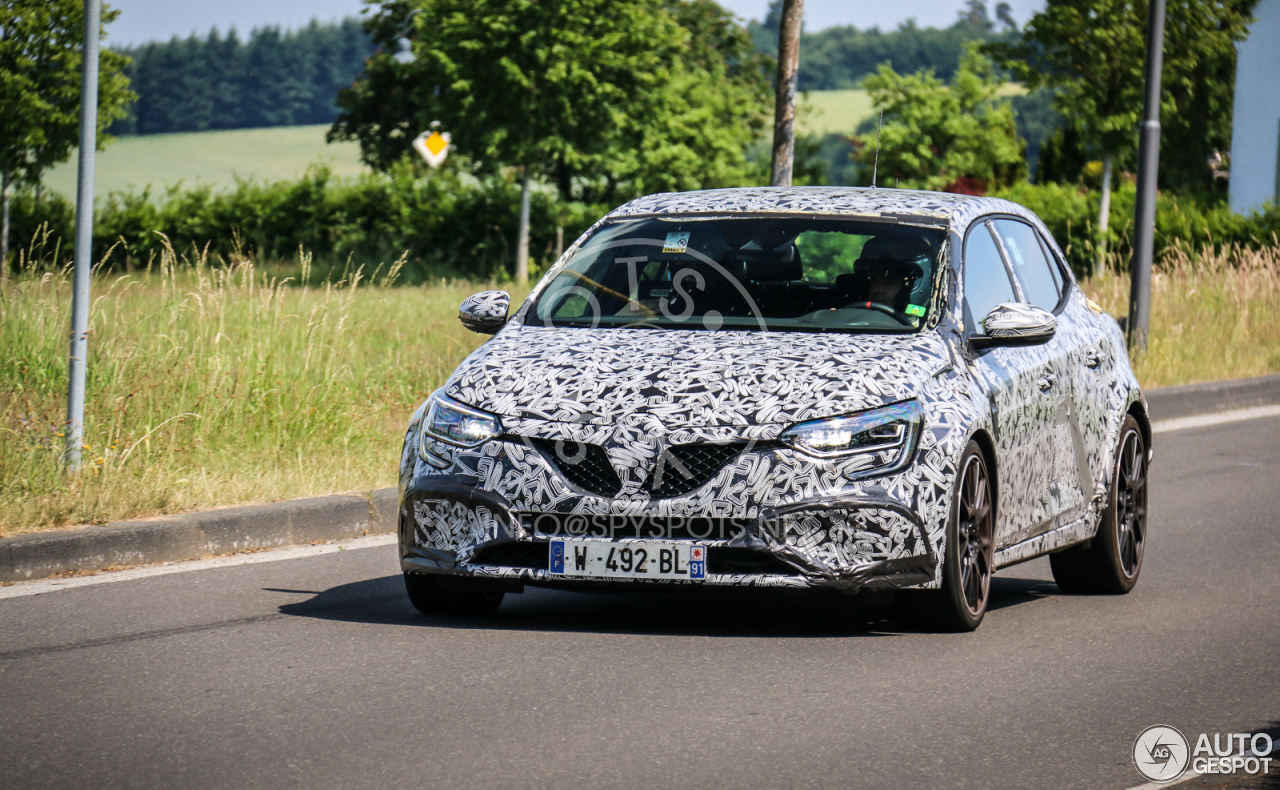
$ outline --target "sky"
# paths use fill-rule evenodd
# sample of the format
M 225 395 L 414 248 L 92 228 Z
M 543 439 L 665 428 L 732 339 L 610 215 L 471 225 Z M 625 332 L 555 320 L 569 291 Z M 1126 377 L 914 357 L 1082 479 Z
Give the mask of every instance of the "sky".
M 108 42 L 117 45 L 136 44 L 151 40 L 166 40 L 175 35 L 184 37 L 194 32 L 204 35 L 214 25 L 224 32 L 233 26 L 242 33 L 259 26 L 274 25 L 293 28 L 306 24 L 312 18 L 329 21 L 358 14 L 364 3 L 360 0 L 173 0 L 107 0 L 108 4 L 123 13 L 108 29 Z M 805 0 L 806 30 L 815 31 L 831 26 L 852 24 L 863 29 L 878 25 L 883 31 L 895 28 L 903 21 L 913 17 L 921 27 L 945 27 L 954 22 L 964 0 L 897 0 L 893 2 L 867 2 L 863 0 Z M 721 4 L 745 19 L 762 18 L 770 0 L 720 0 Z M 1043 0 L 1008 0 L 1018 21 L 1023 22 L 1043 4 Z M 987 0 L 992 14 L 997 0 Z

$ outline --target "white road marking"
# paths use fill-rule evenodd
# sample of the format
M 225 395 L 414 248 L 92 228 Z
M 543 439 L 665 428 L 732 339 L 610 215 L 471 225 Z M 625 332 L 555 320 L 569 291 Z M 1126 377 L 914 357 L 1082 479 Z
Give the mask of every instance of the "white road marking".
M 1202 427 L 1253 419 L 1276 416 L 1280 416 L 1280 405 L 1269 405 L 1179 418 L 1154 421 L 1152 425 L 1152 434 Z
M 341 542 L 303 546 L 296 546 L 259 552 L 239 554 L 207 559 L 142 566 L 116 571 L 104 571 L 91 575 L 36 580 L 0 587 L 0 599 L 29 596 L 78 587 L 193 571 L 310 557 L 347 550 L 355 550 L 388 545 L 396 543 L 397 535 L 393 533 L 358 538 Z

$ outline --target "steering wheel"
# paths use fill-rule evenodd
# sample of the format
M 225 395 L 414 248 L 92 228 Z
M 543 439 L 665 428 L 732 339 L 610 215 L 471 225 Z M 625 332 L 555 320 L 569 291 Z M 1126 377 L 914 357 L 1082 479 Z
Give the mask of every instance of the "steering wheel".
M 873 310 L 881 312 L 893 318 L 904 325 L 912 326 L 911 317 L 888 304 L 882 302 L 870 301 L 859 301 L 850 303 L 847 307 Z

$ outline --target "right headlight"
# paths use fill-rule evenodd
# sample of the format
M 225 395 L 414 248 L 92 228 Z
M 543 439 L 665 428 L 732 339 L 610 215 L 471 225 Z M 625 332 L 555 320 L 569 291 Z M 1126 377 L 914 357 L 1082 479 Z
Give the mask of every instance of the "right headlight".
M 820 419 L 796 424 L 786 429 L 778 438 L 781 442 L 801 452 L 823 459 L 837 459 L 859 455 L 870 456 L 870 466 L 863 467 L 858 473 L 883 473 L 899 470 L 910 461 L 917 443 L 923 418 L 923 410 L 918 401 L 912 400 L 841 417 Z
M 452 448 L 473 448 L 502 435 L 501 422 L 497 416 L 463 404 L 447 396 L 440 390 L 430 396 L 427 412 L 422 421 L 419 435 L 418 454 L 422 460 L 438 468 L 445 468 L 452 462 Z

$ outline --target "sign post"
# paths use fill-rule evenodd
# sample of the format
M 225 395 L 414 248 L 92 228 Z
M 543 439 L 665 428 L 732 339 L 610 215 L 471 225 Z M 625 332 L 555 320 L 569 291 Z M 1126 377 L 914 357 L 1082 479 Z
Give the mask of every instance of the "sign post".
M 76 212 L 72 314 L 71 320 L 69 377 L 65 459 L 68 471 L 79 472 L 84 436 L 85 385 L 86 379 L 88 318 L 92 261 L 92 241 L 94 198 L 94 181 L 97 123 L 100 21 L 100 0 L 84 0 L 84 35 L 82 71 L 78 182 Z
M 1129 348 L 1135 350 L 1145 350 L 1147 346 L 1151 305 L 1151 290 L 1160 131 L 1159 117 L 1161 89 L 1162 55 L 1166 0 L 1151 0 L 1149 7 L 1145 77 L 1144 119 L 1140 130 L 1138 187 L 1135 210 L 1135 233 L 1131 274 L 1131 297 L 1127 327 Z

